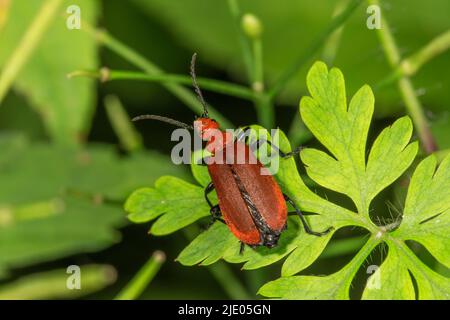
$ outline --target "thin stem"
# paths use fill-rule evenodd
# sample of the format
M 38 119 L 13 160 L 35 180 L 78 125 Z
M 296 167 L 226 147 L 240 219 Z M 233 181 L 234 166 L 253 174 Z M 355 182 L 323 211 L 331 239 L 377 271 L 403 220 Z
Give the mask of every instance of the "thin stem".
M 344 28 L 345 27 L 341 26 L 332 33 L 328 38 L 325 44 L 322 55 L 323 59 L 326 63 L 331 65 L 334 61 L 338 50 L 342 34 Z M 342 13 L 348 4 L 350 0 L 339 0 L 336 5 L 333 14 L 333 18 L 337 16 Z
M 311 59 L 321 47 L 323 43 L 327 40 L 330 35 L 342 25 L 346 22 L 351 15 L 362 2 L 364 0 L 352 0 L 352 1 L 343 12 L 334 18 L 325 30 L 324 30 L 318 35 L 310 46 L 309 49 L 300 54 L 300 55 L 294 62 L 281 76 L 276 82 L 272 88 L 268 93 L 270 98 L 273 99 L 284 89 L 286 85 L 297 73 L 301 69 L 303 65 Z
M 83 24 L 83 29 L 98 40 L 102 44 L 132 64 L 141 69 L 150 75 L 159 75 L 164 74 L 164 71 L 153 63 L 136 52 L 112 36 L 107 32 L 94 29 L 85 22 Z M 197 114 L 203 114 L 203 107 L 192 92 L 177 84 L 171 83 L 164 83 L 163 86 Z M 233 128 L 233 124 L 213 108 L 209 106 L 209 114 L 215 119 L 225 128 Z
M 120 101 L 116 96 L 109 95 L 104 98 L 104 103 L 107 114 L 111 124 L 115 132 L 119 139 L 122 146 L 126 151 L 131 152 L 136 151 L 142 148 L 142 136 L 138 133 L 130 119 L 128 115 Z
M 253 39 L 252 43 L 254 59 L 254 78 L 252 83 L 252 87 L 255 92 L 259 93 L 264 92 L 264 86 L 263 63 L 263 59 L 262 42 L 260 38 L 255 38 L 257 39 Z
M 78 77 L 89 77 L 101 79 L 102 82 L 121 80 L 133 80 L 154 82 L 163 83 L 174 83 L 186 85 L 192 85 L 192 78 L 186 75 L 162 73 L 163 74 L 148 74 L 139 72 L 104 69 L 97 71 L 80 70 L 72 72 L 68 76 L 69 78 Z M 197 82 L 204 90 L 208 90 L 227 95 L 249 100 L 253 100 L 255 95 L 251 90 L 246 87 L 223 81 L 213 79 L 198 77 Z
M 242 16 L 241 27 L 243 33 L 251 43 L 251 51 L 253 66 L 253 72 L 251 80 L 251 84 L 254 94 L 254 104 L 257 113 L 258 121 L 261 125 L 267 128 L 274 128 L 275 118 L 274 106 L 271 100 L 267 98 L 264 86 L 264 75 L 263 52 L 262 38 L 263 28 L 261 21 L 255 15 L 248 13 Z
M 414 75 L 428 62 L 437 56 L 441 54 L 450 49 L 450 30 L 448 30 L 435 38 L 426 45 L 416 53 L 403 60 L 393 72 L 387 77 L 378 84 L 376 86 L 378 89 L 388 85 L 394 82 L 404 76 L 408 76 L 410 77 Z
M 209 266 L 208 268 L 215 278 L 221 285 L 223 289 L 227 292 L 230 297 L 235 300 L 247 300 L 251 298 L 241 283 L 234 275 L 228 266 L 224 262 L 220 261 L 214 264 Z
M 0 76 L 0 105 L 9 90 L 10 87 L 21 70 L 29 58 L 40 42 L 42 38 L 63 2 L 62 0 L 46 0 L 25 33 L 16 49 L 15 49 L 6 62 L 2 73 Z
M 265 94 L 261 94 L 255 98 L 255 106 L 259 123 L 266 128 L 269 129 L 274 127 L 275 117 L 273 104 L 270 98 Z
M 444 52 L 450 48 L 450 30 L 447 31 L 433 39 L 433 40 L 416 53 L 403 61 L 401 64 L 401 68 L 405 75 L 411 76 L 417 72 L 422 66 L 435 57 L 440 54 Z
M 156 275 L 164 262 L 166 257 L 162 251 L 155 251 L 152 256 L 142 268 L 138 272 L 128 284 L 119 293 L 114 300 L 134 300 L 138 298 L 146 288 Z
M 254 77 L 254 73 L 253 66 L 254 66 L 251 47 L 241 27 L 241 22 L 242 14 L 239 7 L 237 0 L 228 0 L 229 10 L 231 14 L 234 21 L 234 27 L 237 34 L 246 70 L 248 79 L 250 83 Z
M 67 74 L 67 78 L 70 79 L 80 77 L 85 77 L 97 79 L 101 80 L 102 82 L 109 81 L 110 79 L 110 75 L 106 73 L 110 71 L 106 69 L 103 69 L 99 71 L 95 70 L 78 70 L 71 72 Z
M 264 84 L 263 63 L 262 42 L 260 37 L 252 39 L 253 50 L 254 60 L 254 77 L 252 85 L 253 90 L 256 96 L 255 97 L 254 102 L 256 109 L 259 122 L 263 126 L 267 128 L 273 128 L 275 123 L 275 118 L 274 105 L 265 92 Z
M 431 131 L 427 120 L 423 111 L 423 107 L 421 103 L 416 94 L 416 90 L 414 88 L 412 83 L 409 78 L 403 77 L 398 83 L 403 99 L 414 122 L 420 139 L 423 145 L 424 150 L 427 154 L 431 154 L 437 150 L 437 146 Z
M 415 90 L 411 81 L 408 76 L 404 76 L 397 82 L 404 102 L 408 112 L 412 118 L 423 147 L 426 153 L 433 153 L 436 149 L 436 145 L 423 110 L 423 108 L 419 100 L 416 95 Z M 399 50 L 386 19 L 382 16 L 382 28 L 377 30 L 378 35 L 386 56 L 393 70 L 396 70 L 400 64 L 401 60 L 401 56 Z M 379 0 L 368 0 L 370 4 L 377 5 L 379 6 Z

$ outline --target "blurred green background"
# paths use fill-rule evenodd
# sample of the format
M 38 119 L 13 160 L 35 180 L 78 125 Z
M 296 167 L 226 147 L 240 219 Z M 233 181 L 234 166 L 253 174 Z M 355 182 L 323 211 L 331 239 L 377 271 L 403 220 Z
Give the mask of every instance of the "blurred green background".
M 241 271 L 238 265 L 206 267 L 184 267 L 173 260 L 189 242 L 187 235 L 198 231 L 189 230 L 164 237 L 147 235 L 148 225 L 130 225 L 122 208 L 126 197 L 138 187 L 151 186 L 158 177 L 168 174 L 192 181 L 188 166 L 174 166 L 169 159 L 171 127 L 158 123 L 139 123 L 131 135 L 131 144 L 121 134 L 120 125 L 124 121 L 122 110 L 131 116 L 147 113 L 162 114 L 188 123 L 194 119 L 194 111 L 160 84 L 140 81 L 116 81 L 104 83 L 83 77 L 68 79 L 66 75 L 76 70 L 98 70 L 102 67 L 118 70 L 140 70 L 109 47 L 89 29 L 98 27 L 167 72 L 188 75 L 191 55 L 197 51 L 199 58 L 197 71 L 200 76 L 246 85 L 248 81 L 235 25 L 226 0 L 0 0 L 0 69 L 3 77 L 0 83 L 0 298 L 16 297 L 23 298 L 113 298 L 157 249 L 164 251 L 168 259 L 141 299 L 190 299 L 235 298 L 220 282 L 220 273 L 232 272 L 242 284 L 249 298 L 256 298 L 255 292 L 262 284 L 279 276 L 280 264 L 253 271 Z M 298 101 L 306 93 L 305 82 L 306 72 L 314 60 L 320 59 L 342 70 L 346 78 L 349 96 L 365 83 L 375 86 L 393 74 L 376 34 L 366 27 L 367 3 L 363 1 L 344 25 L 340 38 L 332 45 L 322 46 L 283 89 L 275 104 L 275 124 L 290 134 L 292 144 L 317 145 L 299 122 Z M 351 1 L 240 0 L 241 11 L 255 14 L 264 26 L 262 35 L 264 78 L 268 88 L 298 56 L 305 52 L 329 24 L 338 9 Z M 421 1 L 417 0 L 382 1 L 383 16 L 390 24 L 402 57 L 409 57 L 450 27 L 450 2 L 446 0 Z M 440 151 L 450 148 L 450 51 L 445 51 L 432 59 L 411 78 L 423 107 Z M 335 239 L 320 259 L 303 273 L 326 274 L 338 270 L 350 259 L 360 243 L 361 229 L 344 229 L 337 233 Z M 372 137 L 393 120 L 407 112 L 395 81 L 376 89 L 376 113 L 371 133 Z M 236 127 L 258 122 L 258 115 L 250 101 L 205 91 L 208 102 Z M 405 187 L 400 184 L 381 193 L 372 206 L 387 215 L 373 219 L 389 219 L 388 202 L 400 209 Z M 60 279 L 66 279 L 65 267 L 78 264 L 90 276 L 81 292 L 62 289 Z M 67 8 L 74 3 L 81 9 L 81 31 L 66 28 Z M 342 197 L 312 184 L 317 192 L 343 205 L 351 205 Z M 358 297 L 367 277 L 363 268 L 354 283 L 352 296 Z M 411 244 L 425 262 L 433 268 L 440 268 L 424 248 Z M 56 8 L 45 26 L 31 25 L 51 11 L 53 4 Z M 367 264 L 376 264 L 382 260 L 384 249 L 380 247 Z

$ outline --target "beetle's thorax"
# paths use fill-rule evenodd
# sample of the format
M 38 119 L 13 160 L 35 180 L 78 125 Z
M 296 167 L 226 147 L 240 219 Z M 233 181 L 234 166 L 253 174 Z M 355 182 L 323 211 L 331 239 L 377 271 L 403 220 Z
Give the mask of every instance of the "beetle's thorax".
M 200 137 L 203 141 L 207 141 L 206 148 L 209 152 L 214 153 L 222 148 L 229 143 L 233 141 L 233 137 L 232 133 L 228 132 L 221 131 L 219 128 L 219 124 L 214 120 L 209 118 L 199 118 L 194 121 L 194 130 Z

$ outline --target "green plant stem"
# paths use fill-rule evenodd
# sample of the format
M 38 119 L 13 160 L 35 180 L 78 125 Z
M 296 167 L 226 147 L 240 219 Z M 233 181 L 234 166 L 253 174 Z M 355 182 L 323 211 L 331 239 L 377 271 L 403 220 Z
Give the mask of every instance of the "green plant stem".
M 406 59 L 401 63 L 400 68 L 405 76 L 411 76 L 415 74 L 421 67 L 435 57 L 444 52 L 450 48 L 450 29 L 438 36 L 416 53 L 412 55 Z
M 410 77 L 414 75 L 428 62 L 437 56 L 447 51 L 450 47 L 450 30 L 448 30 L 435 38 L 431 41 L 425 46 L 416 53 L 403 60 L 393 72 L 387 77 L 374 87 L 378 89 L 388 85 L 405 76 L 409 76 Z
M 284 73 L 280 77 L 268 93 L 270 99 L 274 99 L 285 87 L 288 82 L 293 78 L 306 62 L 307 62 L 314 56 L 331 34 L 347 21 L 350 16 L 363 1 L 364 0 L 352 0 L 345 10 L 334 18 L 325 30 L 324 30 L 318 35 L 310 46 L 308 50 L 304 51 Z
M 265 94 L 260 94 L 259 96 L 255 98 L 255 106 L 259 123 L 264 127 L 268 129 L 274 128 L 275 119 L 274 108 L 273 104 L 269 97 Z
M 94 29 L 87 23 L 83 21 L 83 29 L 98 40 L 103 45 L 123 58 L 135 66 L 141 69 L 150 75 L 159 75 L 164 74 L 164 71 L 153 63 L 136 52 L 112 36 L 106 31 Z M 203 114 L 203 107 L 196 97 L 192 92 L 180 85 L 172 83 L 164 83 L 163 86 L 197 114 Z M 233 128 L 233 124 L 213 108 L 209 107 L 209 114 L 220 123 L 223 128 Z
M 264 83 L 263 60 L 262 46 L 262 42 L 259 37 L 252 40 L 253 47 L 254 65 L 254 76 L 252 86 L 255 96 L 254 102 L 257 113 L 259 123 L 266 128 L 270 129 L 274 127 L 275 123 L 275 118 L 274 105 L 265 92 Z
M 404 76 L 398 80 L 398 85 L 404 102 L 408 112 L 411 116 L 415 125 L 418 135 L 423 147 L 424 151 L 429 154 L 436 150 L 436 145 L 426 118 L 424 114 L 422 105 L 416 95 L 415 90 L 411 81 L 408 76 Z M 401 58 L 398 47 L 390 30 L 389 25 L 382 15 L 382 28 L 377 30 L 378 35 L 388 61 L 393 69 L 396 70 L 401 62 Z M 370 4 L 379 6 L 379 0 L 367 0 Z
M 112 70 L 103 68 L 101 71 L 95 71 L 81 70 L 72 72 L 68 76 L 69 78 L 78 77 L 88 77 L 97 78 L 104 82 L 122 80 L 133 80 L 154 82 L 163 83 L 174 83 L 186 85 L 191 85 L 192 81 L 191 77 L 184 75 L 163 73 L 165 74 L 149 74 L 138 72 L 128 71 Z M 205 90 L 208 90 L 227 95 L 249 100 L 253 100 L 255 95 L 251 90 L 246 87 L 222 81 L 207 78 L 197 77 L 198 84 Z
M 254 66 L 252 52 L 251 47 L 241 27 L 241 22 L 242 14 L 239 7 L 237 0 L 228 0 L 229 10 L 231 14 L 234 21 L 234 27 L 237 34 L 242 54 L 245 67 L 247 73 L 248 81 L 251 82 L 254 77 L 254 73 L 253 66 Z
M 323 53 L 323 59 L 327 64 L 332 65 L 336 57 L 344 27 L 342 25 L 332 33 L 328 38 L 324 46 Z M 342 13 L 347 6 L 350 0 L 338 0 L 336 4 L 334 9 L 333 18 L 337 16 Z
M 138 298 L 156 275 L 164 262 L 166 257 L 162 251 L 155 251 L 151 257 L 147 262 L 126 286 L 126 287 L 121 290 L 114 300 L 134 300 Z
M 113 128 L 120 141 L 121 144 L 124 149 L 129 152 L 133 152 L 138 150 L 142 148 L 142 136 L 137 132 L 123 106 L 120 101 L 116 96 L 109 95 L 104 98 L 104 104 L 108 117 Z
M 260 93 L 264 92 L 264 86 L 263 63 L 263 57 L 262 42 L 260 38 L 256 38 L 258 39 L 253 39 L 252 43 L 254 59 L 254 76 L 252 84 L 252 87 L 255 92 Z
M 270 99 L 268 99 L 264 91 L 262 42 L 260 35 L 255 35 L 249 39 L 242 27 L 242 15 L 237 0 L 228 0 L 229 9 L 234 20 L 234 24 L 240 45 L 244 62 L 247 72 L 247 76 L 252 88 L 255 93 L 253 101 L 256 109 L 258 121 L 261 125 L 267 128 L 272 128 L 275 122 L 274 115 L 274 107 Z
M 228 266 L 224 262 L 220 261 L 212 265 L 208 266 L 208 268 L 215 278 L 221 285 L 223 289 L 227 292 L 229 296 L 236 300 L 247 300 L 251 298 L 240 282 L 234 275 Z
M 24 35 L 17 47 L 10 56 L 10 58 L 6 61 L 4 69 L 0 77 L 0 105 L 9 90 L 10 87 L 21 70 L 41 40 L 63 2 L 62 0 L 46 0 L 42 6 Z

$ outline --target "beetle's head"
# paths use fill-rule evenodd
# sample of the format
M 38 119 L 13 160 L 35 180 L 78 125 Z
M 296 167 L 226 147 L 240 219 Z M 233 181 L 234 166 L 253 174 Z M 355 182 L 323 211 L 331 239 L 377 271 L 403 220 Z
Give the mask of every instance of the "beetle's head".
M 272 248 L 276 246 L 280 237 L 280 233 L 266 233 L 265 235 L 264 233 L 263 244 L 263 245 L 269 248 Z
M 194 122 L 193 126 L 196 133 L 200 136 L 202 140 L 207 141 L 215 134 L 213 133 L 219 129 L 219 124 L 213 119 L 205 117 L 200 117 L 202 118 L 197 118 Z

